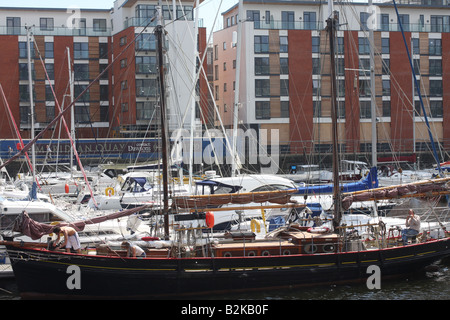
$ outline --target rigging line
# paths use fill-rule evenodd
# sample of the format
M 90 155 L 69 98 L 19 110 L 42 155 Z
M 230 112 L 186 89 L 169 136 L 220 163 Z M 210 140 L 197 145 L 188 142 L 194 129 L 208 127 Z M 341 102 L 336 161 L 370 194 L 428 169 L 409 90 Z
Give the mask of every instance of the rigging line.
M 98 207 L 96 200 L 95 200 L 93 192 L 83 167 L 77 151 L 74 144 L 71 134 L 64 117 L 61 117 L 62 120 L 71 144 L 73 151 L 78 163 L 83 175 L 85 182 L 88 187 L 89 190 L 95 206 Z M 35 41 L 35 39 L 33 36 L 33 40 L 37 49 L 39 57 L 45 73 L 47 80 L 48 78 L 49 83 L 50 81 L 49 76 L 45 67 L 45 64 L 43 60 L 40 52 Z M 62 114 L 62 111 L 59 103 L 56 97 L 56 92 L 55 94 L 54 89 L 51 83 L 50 83 L 49 84 L 50 88 L 55 99 L 55 102 L 57 107 L 60 114 Z
M 29 149 L 30 149 L 33 144 L 43 136 L 45 132 L 59 120 L 64 114 L 66 112 L 86 93 L 93 84 L 99 80 L 104 73 L 110 69 L 113 63 L 119 59 L 122 55 L 136 40 L 138 36 L 142 34 L 145 29 L 145 28 L 137 35 L 135 37 L 124 49 L 124 50 L 119 53 L 112 61 L 112 63 L 107 66 L 77 97 L 50 122 L 46 128 L 41 131 L 26 145 L 19 152 L 14 155 L 4 163 L 0 165 L 0 169 L 7 165 L 16 159 L 23 154 Z M 154 20 L 150 20 L 147 26 L 153 21 Z
M 414 67 L 412 63 L 411 56 L 407 45 L 405 36 L 401 20 L 398 11 L 397 5 L 395 0 L 393 0 L 393 2 L 396 13 L 398 19 L 398 23 L 400 27 L 406 50 L 411 69 L 413 73 L 414 83 L 415 81 L 415 87 L 417 87 L 417 89 L 420 101 L 424 115 L 427 126 L 429 131 L 429 136 L 431 144 L 432 142 L 433 155 L 437 164 L 437 167 L 440 175 L 442 172 L 439 159 L 436 150 L 434 143 L 434 140 L 430 130 L 428 119 L 426 115 L 421 93 L 420 88 L 417 83 L 416 75 L 415 72 Z

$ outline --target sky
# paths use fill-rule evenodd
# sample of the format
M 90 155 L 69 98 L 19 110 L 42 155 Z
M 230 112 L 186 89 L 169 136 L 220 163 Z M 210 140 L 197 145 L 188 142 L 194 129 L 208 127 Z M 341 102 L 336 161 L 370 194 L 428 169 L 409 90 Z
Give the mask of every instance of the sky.
M 0 0 L 0 6 L 11 7 L 40 7 L 63 8 L 74 7 L 102 9 L 109 9 L 113 7 L 114 0 L 44 0 L 40 1 L 32 0 Z M 205 0 L 200 6 L 199 15 L 203 20 L 208 33 L 213 29 L 215 31 L 221 28 L 223 23 L 221 13 L 227 10 L 235 4 L 238 3 L 238 0 Z M 163 0 L 163 3 L 167 2 L 172 4 L 172 0 Z M 214 22 L 217 12 L 219 12 L 215 25 Z M 193 4 L 194 0 L 191 0 Z

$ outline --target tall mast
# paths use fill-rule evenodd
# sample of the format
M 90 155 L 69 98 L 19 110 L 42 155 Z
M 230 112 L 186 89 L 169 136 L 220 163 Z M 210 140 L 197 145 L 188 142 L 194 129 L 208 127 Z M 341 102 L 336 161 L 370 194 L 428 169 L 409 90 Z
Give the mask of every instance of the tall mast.
M 69 47 L 66 47 L 68 58 L 68 67 L 69 77 L 70 91 L 71 111 L 71 128 L 70 133 L 73 144 L 72 148 L 70 150 L 70 169 L 72 179 L 73 177 L 73 167 L 72 169 L 73 164 L 74 152 L 74 148 L 76 148 L 75 141 L 75 124 L 74 107 L 75 107 L 73 103 L 74 99 L 74 70 L 72 69 L 71 62 L 71 58 L 70 51 Z
M 165 119 L 166 115 L 165 84 L 164 71 L 163 38 L 163 34 L 164 30 L 162 24 L 162 18 L 161 6 L 157 6 L 157 25 L 155 28 L 155 33 L 157 38 L 158 48 L 159 86 L 160 84 L 160 113 L 161 135 L 162 166 L 163 188 L 163 205 L 164 225 L 165 239 L 169 239 L 169 220 L 168 216 L 169 212 L 168 197 L 168 179 L 167 140 L 166 123 Z
M 375 89 L 375 73 L 374 68 L 375 70 L 374 53 L 374 35 L 373 30 L 375 26 L 373 25 L 368 26 L 369 32 L 369 37 L 370 59 L 370 70 L 371 92 L 371 132 L 372 138 L 371 136 L 372 152 L 372 167 L 377 167 L 377 129 L 376 112 Z M 372 18 L 372 21 L 374 21 L 374 16 L 376 13 L 372 4 L 372 0 L 369 0 L 369 10 L 371 10 L 370 14 Z
M 29 91 L 30 105 L 31 128 L 30 140 L 33 140 L 35 136 L 34 127 L 34 108 L 33 85 L 32 79 L 31 56 L 31 40 L 30 27 L 25 27 L 27 32 L 27 46 L 28 68 Z M 37 182 L 36 181 L 36 177 L 35 166 L 36 162 L 35 153 L 35 146 L 34 143 L 31 147 L 32 151 L 32 171 L 33 183 Z
M 337 19 L 336 13 L 332 9 L 332 0 L 328 1 L 331 2 L 330 15 L 327 20 L 327 30 L 329 39 L 331 70 L 331 93 L 332 97 L 331 102 L 332 131 L 333 145 L 333 157 L 332 161 L 333 169 L 333 192 L 334 214 L 333 224 L 335 228 L 340 224 L 341 216 L 341 194 L 339 186 L 339 176 L 338 145 L 338 136 L 337 113 L 337 103 L 336 99 L 337 95 L 336 77 L 335 60 L 335 45 L 334 43 Z

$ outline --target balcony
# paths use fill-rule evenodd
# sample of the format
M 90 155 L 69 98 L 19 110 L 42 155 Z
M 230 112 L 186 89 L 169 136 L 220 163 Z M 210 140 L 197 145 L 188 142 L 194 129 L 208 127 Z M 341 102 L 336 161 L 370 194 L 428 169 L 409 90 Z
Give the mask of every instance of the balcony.
M 36 25 L 31 28 L 31 32 L 35 35 L 54 36 L 111 36 L 111 28 L 78 28 L 60 27 L 56 27 L 49 29 L 42 29 Z M 26 30 L 24 26 L 18 27 L 14 27 L 0 26 L 0 35 L 26 35 Z

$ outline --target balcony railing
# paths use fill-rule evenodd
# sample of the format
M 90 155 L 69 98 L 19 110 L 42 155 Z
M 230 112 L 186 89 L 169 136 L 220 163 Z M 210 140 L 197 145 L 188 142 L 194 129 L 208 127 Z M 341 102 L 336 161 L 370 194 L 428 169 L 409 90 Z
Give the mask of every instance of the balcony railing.
M 31 32 L 35 35 L 60 36 L 111 36 L 111 28 L 79 28 L 59 27 L 55 27 L 51 29 L 42 29 L 37 26 L 31 27 Z M 24 26 L 18 27 L 14 27 L 0 26 L 0 35 L 26 35 L 26 30 Z
M 257 20 L 255 21 L 248 21 L 249 23 L 253 23 L 254 29 L 272 29 L 281 30 L 285 29 L 288 30 L 320 30 L 324 29 L 324 22 L 320 22 L 318 21 L 314 22 L 294 21 L 290 22 L 282 21 L 273 21 L 267 22 L 264 20 Z M 443 25 L 416 23 L 411 23 L 407 24 L 402 24 L 404 32 L 437 32 L 441 33 L 450 32 L 450 25 Z M 396 23 L 383 24 L 379 23 L 374 31 L 401 31 L 399 24 Z M 369 30 L 363 26 L 359 26 L 357 30 Z M 346 28 L 345 26 L 341 28 Z

